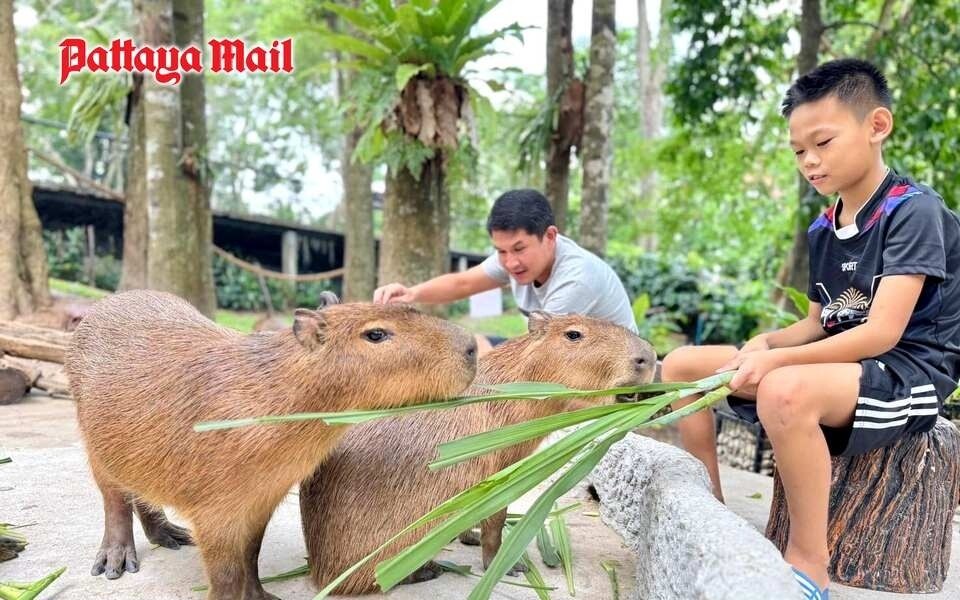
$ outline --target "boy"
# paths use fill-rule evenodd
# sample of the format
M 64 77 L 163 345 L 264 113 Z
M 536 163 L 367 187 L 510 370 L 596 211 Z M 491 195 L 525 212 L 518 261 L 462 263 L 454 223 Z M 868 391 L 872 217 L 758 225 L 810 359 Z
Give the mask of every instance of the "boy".
M 783 101 L 782 112 L 789 122 L 790 142 L 800 171 L 821 195 L 838 194 L 837 201 L 812 223 L 808 232 L 810 251 L 809 315 L 789 327 L 756 336 L 738 350 L 732 347 L 687 347 L 671 353 L 663 364 L 665 381 L 694 380 L 716 372 L 735 369 L 730 406 L 744 417 L 754 410 L 771 440 L 789 507 L 790 535 L 785 554 L 807 599 L 827 599 L 829 557 L 826 537 L 831 469 L 830 455 L 856 455 L 891 443 L 900 437 L 932 428 L 944 399 L 956 386 L 960 362 L 960 222 L 933 190 L 892 172 L 884 163 L 881 146 L 893 129 L 890 94 L 884 76 L 870 63 L 846 58 L 826 63 L 794 82 Z M 679 422 L 683 446 L 705 463 L 717 497 L 722 501 L 711 413 L 701 412 Z
M 487 220 L 487 229 L 496 251 L 481 264 L 462 272 L 442 275 L 409 288 L 399 283 L 392 283 L 375 290 L 374 303 L 402 302 L 445 303 L 457 300 L 510 283 L 519 309 L 528 312 L 539 310 L 554 314 L 581 314 L 614 322 L 636 333 L 637 328 L 630 303 L 622 283 L 609 265 L 571 240 L 559 234 L 548 200 L 538 190 L 519 189 L 506 192 L 495 201 Z

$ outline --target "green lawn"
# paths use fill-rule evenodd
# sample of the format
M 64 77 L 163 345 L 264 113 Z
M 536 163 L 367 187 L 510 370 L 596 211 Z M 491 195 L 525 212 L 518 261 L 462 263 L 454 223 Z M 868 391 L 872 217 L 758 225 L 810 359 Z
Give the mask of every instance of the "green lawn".
M 108 295 L 110 292 L 92 287 L 79 283 L 53 278 L 49 278 L 49 284 L 51 292 L 89 299 L 99 299 Z
M 511 338 L 523 335 L 528 330 L 524 317 L 518 312 L 509 312 L 498 316 L 478 318 L 461 317 L 453 320 L 458 324 L 472 332 L 490 336 L 497 336 Z

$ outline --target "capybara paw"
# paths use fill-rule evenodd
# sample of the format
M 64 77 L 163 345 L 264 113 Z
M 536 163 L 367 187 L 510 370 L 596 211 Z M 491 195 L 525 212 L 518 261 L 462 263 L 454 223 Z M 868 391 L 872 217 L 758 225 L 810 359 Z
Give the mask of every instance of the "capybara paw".
M 184 545 L 193 545 L 194 543 L 190 532 L 188 529 L 166 522 L 165 523 L 145 530 L 148 540 L 153 544 L 170 549 L 175 550 Z
M 125 572 L 136 573 L 139 569 L 139 564 L 134 545 L 115 544 L 103 547 L 99 550 L 90 574 L 97 576 L 104 573 L 106 578 L 111 580 L 119 578 Z
M 414 584 L 432 580 L 440 577 L 443 573 L 443 568 L 432 560 L 423 566 L 406 577 L 401 583 L 404 584 Z
M 515 564 L 511 569 L 507 571 L 506 575 L 511 576 L 517 576 L 522 573 L 524 573 L 528 571 L 527 567 L 522 561 Z
M 470 546 L 477 546 L 481 545 L 481 538 L 480 533 L 476 530 L 473 529 L 462 532 L 459 536 L 459 540 L 462 544 Z

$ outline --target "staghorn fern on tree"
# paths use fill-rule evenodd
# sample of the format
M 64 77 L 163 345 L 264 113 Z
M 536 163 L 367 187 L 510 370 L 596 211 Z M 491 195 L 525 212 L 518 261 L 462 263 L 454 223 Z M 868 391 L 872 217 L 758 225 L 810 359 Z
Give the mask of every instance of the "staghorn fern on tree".
M 385 162 L 389 167 L 384 213 L 384 229 L 380 268 L 380 281 L 418 282 L 446 272 L 449 234 L 449 196 L 445 185 L 451 160 L 471 162 L 474 150 L 470 137 L 473 125 L 472 103 L 481 96 L 467 81 L 469 63 L 494 52 L 493 43 L 510 35 L 519 38 L 522 28 L 516 24 L 484 34 L 470 35 L 479 19 L 497 5 L 500 0 L 414 0 L 396 6 L 388 0 L 364 0 L 358 9 L 328 2 L 327 8 L 352 25 L 357 34 L 331 33 L 325 36 L 329 47 L 353 58 L 349 64 L 359 71 L 345 97 L 358 126 L 365 130 L 354 155 L 354 160 Z

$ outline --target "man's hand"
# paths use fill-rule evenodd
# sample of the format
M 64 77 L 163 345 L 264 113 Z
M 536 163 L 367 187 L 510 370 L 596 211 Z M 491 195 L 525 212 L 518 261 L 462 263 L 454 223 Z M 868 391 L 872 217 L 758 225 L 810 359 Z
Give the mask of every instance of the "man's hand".
M 392 283 L 376 289 L 373 296 L 373 302 L 378 304 L 399 303 L 412 303 L 416 301 L 416 295 L 412 290 L 399 283 Z
M 773 370 L 785 365 L 780 352 L 776 350 L 763 350 L 741 354 L 726 365 L 736 365 L 726 369 L 736 368 L 737 371 L 729 385 L 732 392 L 745 391 L 755 395 L 757 387 L 763 378 Z

